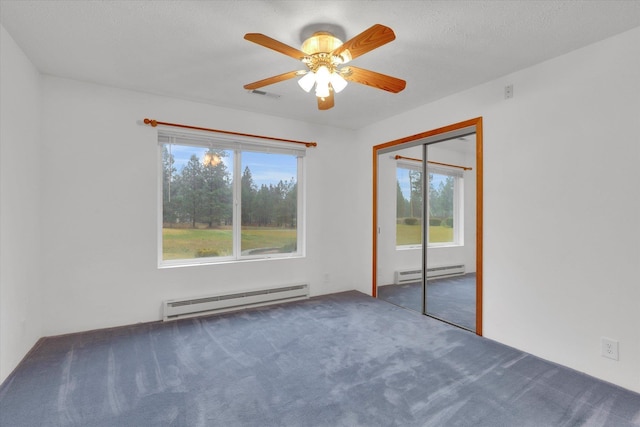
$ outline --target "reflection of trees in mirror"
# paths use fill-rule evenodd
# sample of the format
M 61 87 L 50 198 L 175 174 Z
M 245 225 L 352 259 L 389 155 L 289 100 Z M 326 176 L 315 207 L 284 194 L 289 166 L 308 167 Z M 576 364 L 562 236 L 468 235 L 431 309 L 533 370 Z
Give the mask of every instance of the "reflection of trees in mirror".
M 447 227 L 453 227 L 454 195 L 454 188 L 455 178 L 452 176 L 429 173 L 429 209 L 430 225 L 441 225 Z M 439 224 L 432 223 L 432 221 L 439 221 Z M 438 182 L 437 187 L 434 183 Z
M 429 243 L 440 243 L 453 242 L 454 238 L 453 227 L 455 177 L 443 174 L 429 173 Z M 396 235 L 396 246 L 421 244 L 422 238 L 421 218 L 422 214 L 422 172 L 415 170 L 409 170 L 408 174 L 410 191 L 409 200 L 404 197 L 399 178 L 397 182 L 397 189 L 396 216 L 397 220 Z
M 454 210 L 454 192 L 455 178 L 449 175 L 429 173 L 429 211 L 430 222 L 438 219 L 439 224 L 431 224 L 433 225 L 454 226 L 452 221 Z M 403 194 L 399 180 L 397 180 L 397 191 L 396 218 L 420 218 L 422 215 L 422 175 L 420 171 L 410 170 L 408 172 L 410 191 L 409 200 Z M 410 223 L 405 220 L 405 223 Z
M 419 171 L 408 169 L 398 168 L 398 173 L 406 173 L 409 183 L 409 198 L 407 199 L 404 195 L 399 178 L 397 181 L 397 193 L 396 214 L 397 218 L 420 218 L 422 215 L 422 181 L 421 172 Z

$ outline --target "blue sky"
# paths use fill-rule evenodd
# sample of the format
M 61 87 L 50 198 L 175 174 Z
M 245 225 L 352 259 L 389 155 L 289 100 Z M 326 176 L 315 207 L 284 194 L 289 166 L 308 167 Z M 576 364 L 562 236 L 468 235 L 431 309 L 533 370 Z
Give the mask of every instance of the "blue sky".
M 409 169 L 401 168 L 397 168 L 397 179 L 399 182 L 402 193 L 405 199 L 410 200 L 410 190 Z M 445 180 L 447 176 L 438 174 L 433 174 L 433 183 L 436 189 L 437 189 L 441 182 Z
M 253 180 L 258 188 L 263 184 L 277 184 L 280 180 L 284 181 L 295 180 L 297 176 L 297 158 L 293 156 L 252 152 L 244 152 L 242 156 L 242 170 L 247 165 L 251 171 Z M 208 148 L 204 147 L 196 147 L 177 145 L 171 145 L 171 153 L 174 158 L 174 166 L 178 174 L 188 162 L 192 154 L 196 154 L 201 160 Z M 230 173 L 233 169 L 232 151 L 227 151 L 230 155 L 222 158 Z

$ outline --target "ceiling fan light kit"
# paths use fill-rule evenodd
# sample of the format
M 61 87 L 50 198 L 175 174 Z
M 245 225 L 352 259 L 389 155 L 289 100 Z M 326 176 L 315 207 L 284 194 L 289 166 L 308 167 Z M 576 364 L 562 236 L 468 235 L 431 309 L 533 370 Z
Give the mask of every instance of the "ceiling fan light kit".
M 332 34 L 324 31 L 315 32 L 312 36 L 304 41 L 300 50 L 294 48 L 262 34 L 256 33 L 245 34 L 245 39 L 299 60 L 307 66 L 307 70 L 292 71 L 248 84 L 243 87 L 248 90 L 254 90 L 261 87 L 297 77 L 302 76 L 298 81 L 299 86 L 306 92 L 310 92 L 314 85 L 319 109 L 326 110 L 334 107 L 334 94 L 342 91 L 350 81 L 362 84 L 394 93 L 398 93 L 405 88 L 406 82 L 400 79 L 371 71 L 350 66 L 338 68 L 355 58 L 396 39 L 392 29 L 383 25 L 377 24 L 344 43 Z

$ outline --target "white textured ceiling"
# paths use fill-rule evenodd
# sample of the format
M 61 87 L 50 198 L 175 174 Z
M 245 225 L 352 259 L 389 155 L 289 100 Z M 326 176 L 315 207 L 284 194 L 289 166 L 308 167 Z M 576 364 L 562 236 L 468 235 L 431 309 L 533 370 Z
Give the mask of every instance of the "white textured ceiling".
M 0 0 L 1 23 L 42 73 L 290 118 L 354 129 L 552 58 L 640 25 L 640 1 L 523 1 L 222 1 L 50 1 Z M 395 30 L 396 40 L 353 60 L 353 65 L 406 79 L 408 85 L 402 93 L 394 94 L 352 83 L 336 97 L 334 109 L 318 112 L 314 95 L 303 92 L 293 79 L 262 88 L 281 97 L 276 99 L 250 94 L 242 88 L 244 84 L 303 67 L 294 59 L 244 40 L 244 34 L 250 32 L 262 33 L 299 49 L 302 34 L 309 25 L 322 23 L 343 28 L 348 39 L 378 22 Z

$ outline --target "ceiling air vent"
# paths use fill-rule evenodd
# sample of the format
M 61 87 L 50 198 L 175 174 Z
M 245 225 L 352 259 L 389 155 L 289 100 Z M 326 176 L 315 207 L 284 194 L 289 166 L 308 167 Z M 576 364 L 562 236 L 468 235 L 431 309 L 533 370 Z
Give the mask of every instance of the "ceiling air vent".
M 271 98 L 276 99 L 280 98 L 281 95 L 276 94 L 267 92 L 266 91 L 258 90 L 254 89 L 254 90 L 247 91 L 252 94 L 259 95 Z

